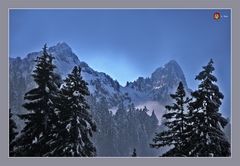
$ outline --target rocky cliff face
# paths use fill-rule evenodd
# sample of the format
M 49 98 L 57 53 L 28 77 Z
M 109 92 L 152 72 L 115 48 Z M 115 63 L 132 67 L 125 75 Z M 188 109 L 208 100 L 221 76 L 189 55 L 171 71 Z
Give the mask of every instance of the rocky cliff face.
M 163 67 L 160 67 L 155 70 L 150 77 L 147 78 L 139 77 L 136 81 L 132 82 L 128 82 L 126 87 L 133 89 L 137 92 L 144 93 L 149 99 L 161 102 L 161 103 L 169 101 L 169 93 L 172 93 L 173 89 L 174 91 L 178 85 L 180 81 L 182 81 L 184 86 L 187 88 L 187 85 L 185 77 L 183 72 L 181 68 L 176 61 L 173 60 L 169 62 Z

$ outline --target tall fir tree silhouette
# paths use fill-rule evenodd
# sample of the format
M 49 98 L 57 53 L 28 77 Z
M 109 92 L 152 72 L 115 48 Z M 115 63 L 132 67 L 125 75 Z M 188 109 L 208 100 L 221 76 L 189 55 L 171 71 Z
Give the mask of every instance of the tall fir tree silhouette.
M 97 146 L 97 152 L 98 156 L 110 156 L 114 155 L 113 153 L 116 149 L 116 147 L 114 146 L 116 139 L 115 140 L 116 134 L 115 126 L 113 123 L 113 117 L 112 112 L 110 112 L 108 107 L 108 103 L 105 97 L 101 97 L 97 103 L 96 104 L 97 110 L 93 111 L 97 127 L 97 131 L 94 136 L 95 141 L 96 139 L 95 143 Z
M 55 156 L 66 156 L 75 157 L 79 156 L 86 157 L 91 157 L 96 155 L 96 149 L 91 141 L 93 131 L 96 131 L 96 126 L 94 122 L 90 113 L 89 107 L 86 101 L 85 97 L 89 95 L 87 84 L 81 77 L 81 68 L 76 66 L 75 66 L 70 74 L 69 73 L 66 79 L 65 79 L 61 89 L 59 98 L 58 99 L 58 104 L 57 108 L 59 112 L 59 121 L 57 129 L 55 132 L 56 137 L 54 143 L 55 148 L 52 150 L 50 155 Z
M 185 139 L 186 141 L 188 135 L 186 131 L 187 126 L 186 117 L 186 113 L 185 109 L 190 100 L 186 95 L 182 82 L 180 82 L 178 87 L 176 93 L 170 95 L 171 97 L 174 101 L 173 105 L 169 105 L 165 106 L 166 110 L 166 112 L 163 116 L 164 120 L 164 124 L 167 128 L 167 130 L 165 130 L 157 134 L 153 140 L 154 143 L 149 145 L 154 148 L 159 148 L 167 146 L 171 146 L 173 148 L 169 150 L 169 151 L 162 155 L 165 156 L 185 156 L 184 145 L 185 147 Z
M 26 102 L 22 105 L 27 111 L 27 113 L 19 115 L 20 119 L 25 120 L 25 126 L 21 132 L 21 136 L 17 139 L 17 156 L 43 156 L 49 151 L 50 147 L 50 143 L 52 138 L 52 134 L 51 134 L 54 129 L 56 125 L 57 120 L 57 116 L 54 110 L 55 106 L 54 105 L 54 101 L 56 98 L 58 88 L 57 83 L 55 79 L 56 75 L 54 72 L 55 65 L 53 65 L 53 61 L 54 57 L 47 52 L 47 48 L 46 43 L 43 48 L 42 55 L 38 57 L 35 61 L 36 65 L 32 75 L 37 86 L 25 94 L 24 98 Z
M 192 131 L 191 137 L 189 143 L 186 147 L 189 152 L 189 156 L 201 156 L 205 157 L 212 156 L 230 156 L 230 145 L 225 136 L 223 129 L 226 124 L 227 124 L 227 120 L 222 116 L 219 109 L 222 103 L 224 96 L 220 91 L 218 86 L 216 85 L 217 79 L 213 74 L 213 72 L 215 69 L 213 65 L 213 60 L 211 59 L 207 65 L 203 66 L 203 70 L 197 75 L 195 79 L 199 81 L 198 89 L 192 93 L 193 100 L 190 104 L 191 117 L 189 120 L 190 127 Z

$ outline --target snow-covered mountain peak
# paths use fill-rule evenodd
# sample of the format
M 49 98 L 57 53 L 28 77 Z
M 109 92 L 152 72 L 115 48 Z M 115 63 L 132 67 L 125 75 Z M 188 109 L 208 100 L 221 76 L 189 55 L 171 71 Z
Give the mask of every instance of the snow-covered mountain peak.
M 182 81 L 185 87 L 187 87 L 187 85 L 185 77 L 183 72 L 180 66 L 175 60 L 172 60 L 170 61 L 163 66 L 165 67 L 160 67 L 158 68 L 152 73 L 151 78 L 155 85 L 156 86 L 154 87 L 163 85 L 163 83 L 168 84 L 169 87 L 173 87 L 181 81 Z
M 60 42 L 56 44 L 56 45 L 49 48 L 49 51 L 56 52 L 65 52 L 63 51 L 68 52 L 72 52 L 72 51 L 71 47 L 66 43 L 64 42 Z
M 180 81 L 183 82 L 184 85 L 188 92 L 188 89 L 185 77 L 183 72 L 180 66 L 176 61 L 172 60 L 171 60 L 162 67 L 157 68 L 152 74 L 151 76 L 146 78 L 140 77 L 136 80 L 132 82 L 128 82 L 126 86 L 124 89 L 128 94 L 129 96 L 136 105 L 141 107 L 143 106 L 147 106 L 151 110 L 155 110 L 156 114 L 159 119 L 160 120 L 162 109 L 164 110 L 164 104 L 166 104 L 170 102 L 171 101 L 170 94 L 175 92 L 178 85 Z
M 179 65 L 176 60 L 170 60 L 169 62 L 165 64 L 165 66 L 170 65 L 172 65 L 179 66 Z
M 70 46 L 64 42 L 61 42 L 54 46 L 50 47 L 49 47 L 48 51 L 55 57 L 58 62 L 61 62 L 71 64 L 79 65 L 80 63 L 80 62 L 76 54 L 72 52 L 72 50 Z
M 178 76 L 182 76 L 183 74 L 183 72 L 180 66 L 175 60 L 172 60 L 170 61 L 164 65 L 165 70 L 169 70 L 168 71 L 173 73 L 177 73 L 182 74 Z

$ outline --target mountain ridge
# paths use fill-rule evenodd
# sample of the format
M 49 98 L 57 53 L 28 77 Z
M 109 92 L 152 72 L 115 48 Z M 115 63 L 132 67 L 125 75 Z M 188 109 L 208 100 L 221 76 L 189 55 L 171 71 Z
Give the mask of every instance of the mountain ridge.
M 111 78 L 111 76 L 103 72 L 99 72 L 90 67 L 86 62 L 80 60 L 80 58 L 75 54 L 67 43 L 63 42 L 59 42 L 54 46 L 48 47 L 48 52 L 55 57 L 53 63 L 57 66 L 56 71 L 63 78 L 67 76 L 75 65 L 82 67 L 82 75 L 84 80 L 89 84 L 88 87 L 92 96 L 97 99 L 104 97 L 108 100 L 109 108 L 114 111 L 120 102 L 124 102 L 127 105 L 133 103 L 138 107 L 143 107 L 144 105 L 154 110 L 160 120 L 164 109 L 164 105 L 170 101 L 169 94 L 175 91 L 179 81 L 182 81 L 185 87 L 188 88 L 184 74 L 179 64 L 175 60 L 171 60 L 162 67 L 157 68 L 150 76 L 145 78 L 141 77 L 134 81 L 128 82 L 126 86 L 121 86 L 118 81 Z M 10 58 L 9 62 L 10 62 L 9 68 L 10 74 L 10 105 L 14 113 L 23 113 L 24 111 L 21 106 L 24 101 L 23 97 L 26 92 L 35 86 L 34 82 L 31 76 L 31 73 L 34 68 L 34 61 L 37 56 L 40 56 L 42 51 L 34 52 L 28 54 L 23 58 L 18 57 L 14 58 Z M 20 85 L 17 88 L 14 84 Z

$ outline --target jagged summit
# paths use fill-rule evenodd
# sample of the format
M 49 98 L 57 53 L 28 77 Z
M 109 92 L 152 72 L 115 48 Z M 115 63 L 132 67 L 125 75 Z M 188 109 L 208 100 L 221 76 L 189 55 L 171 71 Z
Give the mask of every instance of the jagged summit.
M 63 42 L 60 42 L 55 45 L 49 47 L 47 44 L 48 49 L 46 50 L 55 58 L 54 61 L 55 65 L 57 65 L 57 69 L 59 74 L 63 76 L 65 76 L 72 70 L 73 66 L 82 64 L 79 59 L 77 55 L 74 53 L 73 52 L 71 48 L 67 43 Z M 27 70 L 26 72 L 30 72 L 33 70 L 34 62 L 34 61 L 38 55 L 39 57 L 42 53 L 42 51 L 43 50 L 39 49 L 39 52 L 34 52 L 27 54 L 26 58 L 20 59 L 22 58 L 18 59 L 19 64 L 22 59 L 24 61 L 20 64 Z M 17 61 L 13 58 L 9 59 L 14 62 L 16 62 Z
M 184 86 L 188 89 L 185 77 L 183 72 L 180 66 L 175 60 L 171 60 L 162 67 L 157 68 L 151 75 L 151 77 L 143 78 L 144 77 L 139 77 L 136 81 L 130 82 L 127 83 L 126 88 L 130 88 L 137 92 L 132 96 L 137 96 L 135 95 L 139 93 L 138 92 L 143 93 L 149 98 L 156 101 L 166 102 L 169 101 L 169 94 L 176 90 L 176 88 L 181 80 Z
M 73 61 L 79 63 L 78 61 L 79 61 L 78 57 L 73 53 L 71 48 L 67 43 L 63 42 L 60 42 L 53 46 L 50 46 L 50 48 L 47 44 L 48 49 L 47 49 L 49 53 L 51 53 L 56 59 L 56 57 L 66 61 L 68 59 L 73 59 Z M 31 61 L 35 59 L 36 57 L 41 55 L 42 51 L 40 48 L 38 52 L 33 52 L 29 53 L 24 57 L 19 59 L 24 59 L 29 61 L 29 60 Z M 15 58 L 10 58 L 13 59 Z
M 179 65 L 176 60 L 172 60 L 174 59 L 171 60 L 167 63 L 164 65 L 178 65 L 179 67 Z
M 51 52 L 72 52 L 72 50 L 70 46 L 65 42 L 61 42 L 57 43 L 55 46 L 49 47 L 48 51 L 49 50 Z
M 49 47 L 48 51 L 59 61 L 62 61 L 68 63 L 73 63 L 78 64 L 80 63 L 79 59 L 76 54 L 74 54 L 71 48 L 67 43 L 63 42 L 60 42 L 55 45 L 56 46 Z
M 165 70 L 166 71 L 170 72 L 174 72 L 176 71 L 180 73 L 180 72 L 183 73 L 183 72 L 180 66 L 175 60 L 172 60 L 170 61 L 163 66 L 165 67 L 160 67 L 155 70 L 152 74 L 152 78 L 156 77 L 155 76 L 155 75 L 160 74 Z
M 187 87 L 187 85 L 185 77 L 183 72 L 180 66 L 175 60 L 172 60 L 170 61 L 163 66 L 165 67 L 160 67 L 158 68 L 152 73 L 151 78 L 153 81 L 154 82 L 158 84 L 161 82 L 165 82 L 166 83 L 170 86 L 172 87 L 175 86 L 176 83 L 179 83 L 179 81 L 182 81 L 185 87 Z
M 173 72 L 178 71 L 182 73 L 183 73 L 183 72 L 178 62 L 177 64 L 177 61 L 173 60 L 172 60 L 170 61 L 164 65 L 165 68 L 169 70 L 173 70 L 175 71 Z

